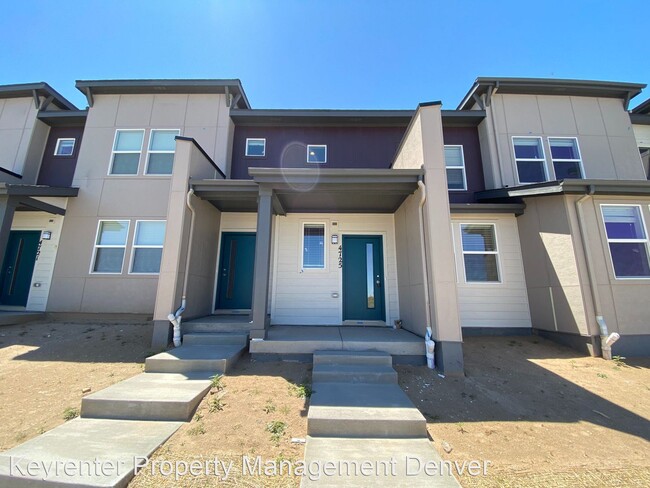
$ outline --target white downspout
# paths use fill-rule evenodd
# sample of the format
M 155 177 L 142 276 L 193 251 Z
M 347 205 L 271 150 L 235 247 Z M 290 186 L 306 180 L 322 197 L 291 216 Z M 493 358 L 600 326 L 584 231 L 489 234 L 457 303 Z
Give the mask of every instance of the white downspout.
M 186 259 L 184 281 L 182 291 L 182 298 L 180 307 L 175 312 L 168 315 L 168 320 L 173 324 L 173 343 L 175 347 L 179 347 L 181 344 L 181 329 L 182 315 L 186 307 L 186 298 L 189 275 L 189 269 L 191 261 L 192 243 L 195 219 L 196 212 L 191 202 L 191 198 L 195 191 L 191 188 L 188 192 L 186 198 L 186 204 L 191 213 L 188 247 Z
M 432 370 L 435 366 L 432 359 L 433 357 L 433 350 L 432 331 L 430 323 L 431 311 L 430 304 L 428 280 L 428 267 L 426 253 L 426 245 L 423 209 L 426 201 L 426 187 L 420 176 L 417 183 L 421 193 L 419 204 L 419 209 L 418 213 L 420 232 L 420 240 L 421 256 L 423 267 L 423 286 L 425 302 L 426 320 L 426 327 L 427 333 L 425 336 L 425 343 L 427 355 L 427 363 Z
M 583 202 L 591 198 L 594 192 L 594 188 L 590 184 L 588 193 L 579 198 L 575 203 L 581 237 L 581 242 L 586 261 L 588 277 L 590 286 L 596 321 L 599 329 L 598 331 L 591 331 L 592 334 L 599 334 L 601 339 L 601 352 L 604 359 L 611 359 L 611 346 L 620 336 L 615 333 L 608 337 L 608 330 L 602 311 L 599 291 L 598 290 L 596 278 L 593 271 L 593 259 L 590 247 L 587 241 L 587 232 L 584 220 L 584 215 L 582 205 Z M 591 320 L 587 322 L 591 325 Z

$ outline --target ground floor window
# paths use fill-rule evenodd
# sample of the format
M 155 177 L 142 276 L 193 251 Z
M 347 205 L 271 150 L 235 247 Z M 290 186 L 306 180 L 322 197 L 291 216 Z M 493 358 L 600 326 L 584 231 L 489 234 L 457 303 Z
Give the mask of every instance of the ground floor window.
M 602 205 L 601 208 L 611 257 L 615 276 L 619 279 L 632 278 L 650 278 L 650 264 L 648 258 L 648 238 L 641 211 L 641 207 L 637 205 Z
M 93 257 L 93 262 L 91 268 L 93 273 L 121 274 L 122 270 L 130 221 L 115 221 L 103 220 L 99 222 L 95 243 Z
M 137 221 L 133 242 L 133 255 L 131 267 L 131 273 L 156 274 L 160 272 L 160 267 L 165 234 L 166 221 Z
M 303 269 L 325 269 L 325 224 L 317 224 L 305 223 L 303 226 L 303 254 L 302 265 Z
M 461 235 L 463 256 L 466 282 L 499 282 L 498 255 L 495 224 L 461 224 Z

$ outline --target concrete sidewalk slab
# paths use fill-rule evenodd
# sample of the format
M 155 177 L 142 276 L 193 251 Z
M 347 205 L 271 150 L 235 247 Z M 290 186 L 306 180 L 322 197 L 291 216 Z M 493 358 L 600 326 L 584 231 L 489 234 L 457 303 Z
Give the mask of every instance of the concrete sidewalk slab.
M 336 476 L 327 476 L 323 473 L 316 480 L 305 476 L 301 481 L 301 488 L 314 487 L 324 488 L 345 486 L 346 488 L 387 486 L 408 488 L 421 487 L 459 488 L 460 484 L 445 465 L 441 464 L 442 460 L 427 438 L 413 439 L 357 438 L 324 438 L 308 437 L 305 454 L 305 464 L 320 462 L 322 467 L 325 463 L 332 463 L 336 468 Z M 371 469 L 362 471 L 354 469 L 362 463 L 370 463 Z M 434 464 L 437 468 L 439 474 L 433 474 Z M 428 467 L 428 475 L 424 467 Z
M 245 349 L 244 345 L 236 344 L 230 345 L 202 345 L 182 346 L 157 354 L 146 359 L 145 364 L 146 373 L 183 373 L 205 371 L 215 374 L 223 374 L 241 355 Z
M 54 486 L 69 487 L 125 487 L 133 476 L 135 457 L 149 456 L 181 426 L 182 422 L 134 421 L 78 418 L 62 425 L 42 435 L 0 454 L 0 486 L 21 488 L 26 487 Z M 30 460 L 36 464 L 31 476 L 25 471 Z M 66 462 L 70 462 L 68 472 L 71 476 L 67 476 L 63 467 Z M 44 472 L 50 469 L 49 476 Z
M 312 378 L 313 383 L 328 382 L 374 383 L 397 384 L 398 380 L 397 372 L 390 365 L 364 364 L 320 364 L 313 365 Z
M 164 373 L 143 373 L 82 398 L 81 413 L 82 418 L 97 418 L 139 420 L 189 421 L 201 400 L 209 390 L 211 386 L 208 373 L 190 373 L 186 374 Z

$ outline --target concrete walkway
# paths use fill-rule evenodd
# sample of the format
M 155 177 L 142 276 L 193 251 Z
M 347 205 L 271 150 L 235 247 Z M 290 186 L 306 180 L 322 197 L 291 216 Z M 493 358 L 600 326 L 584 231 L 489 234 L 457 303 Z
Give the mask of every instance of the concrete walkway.
M 303 477 L 301 487 L 371 487 L 379 486 L 410 487 L 461 487 L 446 467 L 433 475 L 433 466 L 442 466 L 442 459 L 429 440 L 426 428 L 426 420 L 397 384 L 397 374 L 393 368 L 391 355 L 383 352 L 320 351 L 314 353 L 312 394 L 308 416 L 308 435 L 304 460 L 309 465 L 313 463 L 333 463 L 333 475 Z
M 223 374 L 239 357 L 247 347 L 248 336 L 244 334 L 194 334 L 185 336 L 181 347 L 147 358 L 144 373 L 82 398 L 81 416 L 21 445 L 0 454 L 0 486 L 23 487 L 125 487 L 133 477 L 136 462 L 149 456 L 185 422 L 190 420 L 196 408 L 211 386 L 210 376 Z

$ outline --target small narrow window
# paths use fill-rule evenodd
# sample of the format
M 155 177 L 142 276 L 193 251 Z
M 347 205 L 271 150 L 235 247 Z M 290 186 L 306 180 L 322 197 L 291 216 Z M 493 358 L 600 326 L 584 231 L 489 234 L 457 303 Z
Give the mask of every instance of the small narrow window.
M 447 181 L 449 190 L 465 190 L 467 189 L 463 148 L 461 145 L 450 145 L 444 147 Z
M 322 164 L 327 162 L 327 145 L 307 145 L 307 163 Z
M 325 228 L 324 224 L 304 224 L 303 231 L 303 268 L 308 269 L 325 269 Z
M 515 157 L 519 182 L 523 184 L 531 183 L 535 183 L 547 181 L 545 159 L 542 143 L 542 139 L 538 137 L 515 137 L 513 140 Z
M 650 278 L 650 265 L 648 257 L 648 238 L 639 206 L 609 205 L 601 206 L 615 277 L 619 279 L 632 278 Z
M 565 179 L 580 179 L 584 178 L 582 167 L 582 163 L 578 146 L 577 138 L 548 138 L 556 180 Z
M 122 270 L 129 227 L 129 221 L 107 221 L 99 221 L 93 257 L 92 273 L 121 274 Z
M 262 138 L 246 138 L 246 146 L 245 155 L 252 157 L 261 157 L 265 156 L 265 149 L 266 139 Z
M 146 174 L 157 175 L 172 175 L 174 157 L 176 144 L 175 137 L 180 134 L 180 130 L 152 130 L 150 136 L 147 167 Z
M 56 144 L 54 152 L 54 156 L 72 156 L 74 151 L 75 142 L 75 138 L 58 138 Z
M 137 175 L 144 136 L 144 130 L 117 130 L 114 143 L 111 164 L 110 174 L 115 175 Z
M 131 273 L 152 274 L 158 274 L 160 271 L 161 260 L 165 234 L 166 221 L 137 221 L 133 242 L 133 255 L 131 269 Z
M 466 282 L 499 282 L 498 255 L 495 228 L 494 224 L 461 224 L 462 249 L 463 253 Z

